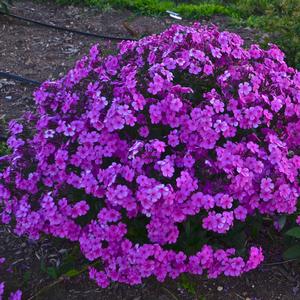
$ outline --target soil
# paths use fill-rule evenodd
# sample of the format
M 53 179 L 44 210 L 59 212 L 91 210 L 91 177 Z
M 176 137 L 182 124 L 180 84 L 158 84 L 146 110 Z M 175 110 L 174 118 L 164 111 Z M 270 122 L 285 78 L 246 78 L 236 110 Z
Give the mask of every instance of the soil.
M 5 256 L 7 261 L 0 269 L 0 281 L 6 281 L 7 290 L 23 289 L 24 299 L 45 299 L 58 300 L 62 299 L 145 300 L 186 300 L 190 299 L 229 300 L 271 300 L 280 299 L 285 300 L 300 299 L 299 265 L 293 262 L 275 263 L 281 260 L 281 246 L 272 244 L 264 246 L 271 255 L 260 268 L 239 278 L 220 278 L 216 280 L 209 280 L 204 277 L 192 277 L 159 283 L 153 279 L 146 280 L 142 285 L 132 287 L 121 284 L 114 284 L 103 291 L 88 280 L 85 273 L 73 279 L 61 278 L 56 279 L 43 269 L 43 261 L 48 267 L 60 264 L 63 259 L 64 253 L 72 251 L 73 245 L 46 239 L 36 242 L 17 237 L 12 233 L 10 227 L 0 225 L 0 257 Z M 39 81 L 60 78 L 86 53 L 93 44 L 99 43 L 105 51 L 113 51 L 116 47 L 116 41 L 103 40 L 55 30 L 20 21 L 0 14 L 0 70 L 16 74 Z M 157 17 L 138 16 L 126 10 L 107 9 L 103 11 L 93 8 L 68 6 L 64 7 L 58 6 L 51 2 L 36 2 L 24 0 L 14 2 L 11 12 L 18 15 L 62 26 L 95 33 L 125 37 L 138 37 L 162 31 L 177 21 L 167 16 Z M 34 109 L 33 92 L 36 86 L 0 78 L 0 124 L 0 135 L 6 134 L 4 123 L 13 118 L 20 118 L 23 112 Z M 203 23 L 214 23 L 222 29 L 234 31 L 241 35 L 247 44 L 260 39 L 262 35 L 249 28 L 241 28 L 232 26 L 228 17 L 216 16 L 208 20 L 197 20 Z M 184 25 L 192 22 L 183 20 Z

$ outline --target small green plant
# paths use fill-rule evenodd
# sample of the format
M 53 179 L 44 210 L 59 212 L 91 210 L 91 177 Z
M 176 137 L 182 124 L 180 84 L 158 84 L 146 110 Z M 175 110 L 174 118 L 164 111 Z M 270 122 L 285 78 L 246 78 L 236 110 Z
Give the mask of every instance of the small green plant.
M 196 283 L 191 280 L 186 274 L 182 274 L 180 277 L 179 283 L 180 287 L 184 289 L 189 293 L 195 297 L 196 295 Z
M 2 12 L 7 13 L 9 10 L 9 5 L 11 5 L 12 1 L 10 0 L 0 0 L 0 12 Z
M 206 299 L 204 295 L 199 295 L 197 292 L 197 284 L 196 282 L 192 280 L 192 278 L 185 274 L 182 274 L 179 278 L 179 287 L 183 289 L 189 293 L 194 299 L 199 300 L 204 300 Z

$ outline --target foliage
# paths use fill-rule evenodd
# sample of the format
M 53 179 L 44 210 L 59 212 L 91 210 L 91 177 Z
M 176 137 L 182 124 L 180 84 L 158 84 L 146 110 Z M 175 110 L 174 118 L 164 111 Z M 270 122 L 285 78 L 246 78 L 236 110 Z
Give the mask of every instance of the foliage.
M 193 282 L 187 275 L 183 274 L 179 277 L 180 287 L 185 289 L 188 292 L 195 297 L 196 297 L 196 283 Z
M 270 0 L 238 0 L 236 1 L 232 1 L 231 5 L 234 5 L 237 9 L 238 10 L 240 15 L 242 15 L 246 17 L 253 15 L 264 15 L 266 10 L 269 6 L 270 2 Z
M 299 193 L 298 172 L 300 168 L 299 144 L 300 112 L 300 73 L 286 65 L 282 52 L 274 45 L 265 50 L 256 45 L 244 50 L 242 39 L 236 34 L 218 31 L 215 27 L 203 27 L 196 23 L 193 27 L 173 26 L 160 35 L 155 35 L 136 41 L 121 42 L 116 55 L 103 56 L 97 45 L 91 48 L 89 55 L 82 58 L 65 77 L 54 82 L 46 82 L 34 93 L 38 114 L 27 113 L 22 124 L 10 121 L 8 144 L 12 152 L 5 160 L 5 168 L 0 175 L 0 195 L 2 203 L 2 222 L 15 224 L 15 233 L 37 239 L 44 234 L 75 242 L 87 260 L 101 264 L 89 268 L 90 277 L 104 288 L 114 281 L 138 285 L 144 277 L 154 276 L 161 281 L 168 277 L 175 278 L 184 273 L 201 274 L 205 271 L 211 279 L 220 275 L 237 276 L 257 267 L 264 258 L 257 238 L 264 227 L 263 217 L 273 218 L 281 227 L 296 212 Z M 45 268 L 46 273 L 54 277 L 58 277 L 61 271 Z M 24 139 L 24 132 L 29 132 L 31 127 L 32 136 Z M 81 271 L 71 267 L 71 275 Z
M 0 156 L 5 156 L 3 155 L 9 154 L 9 150 L 5 142 L 0 142 Z
M 283 254 L 283 257 L 286 259 L 299 259 L 300 257 L 300 225 L 300 216 L 298 216 L 296 220 L 296 223 L 299 225 L 295 227 L 292 227 L 288 230 L 285 233 L 285 234 L 287 238 L 284 245 L 289 246 Z
M 56 265 L 56 264 L 49 265 L 42 259 L 41 262 L 40 268 L 42 272 L 46 273 L 49 277 L 56 280 L 56 279 L 64 277 L 67 278 L 71 278 L 76 277 L 88 270 L 88 268 L 90 265 L 88 260 L 82 261 L 82 256 L 78 246 L 74 246 L 71 252 L 67 252 L 62 255 L 60 264 Z
M 218 15 L 236 16 L 236 12 L 234 8 L 228 7 L 226 7 L 220 4 L 212 3 L 204 3 L 206 2 L 199 4 L 195 5 L 191 4 L 180 4 L 174 8 L 174 10 L 184 17 L 197 19 L 203 17 L 209 17 L 214 15 Z
M 285 0 L 265 1 L 252 0 L 250 1 L 242 1 L 237 4 L 239 12 L 246 20 L 246 24 L 256 27 L 270 33 L 270 37 L 264 43 L 273 42 L 278 44 L 285 53 L 287 57 L 287 62 L 291 65 L 299 69 L 300 69 L 300 21 L 299 23 L 300 15 L 300 1 L 296 0 Z
M 125 8 L 141 14 L 150 15 L 157 15 L 164 14 L 168 10 L 174 11 L 181 14 L 183 17 L 192 18 L 207 17 L 216 14 L 230 15 L 234 15 L 235 11 L 232 7 L 226 7 L 222 4 L 210 2 L 206 2 L 195 4 L 191 4 L 181 3 L 177 6 L 174 1 L 170 1 L 148 0 L 106 0 L 102 1 L 96 0 L 86 0 L 82 1 L 72 0 L 57 0 L 58 3 L 63 4 L 82 4 L 83 1 L 87 5 L 93 6 L 97 6 L 101 8 L 108 4 L 115 8 Z
M 12 1 L 10 0 L 0 0 L 0 12 L 2 12 L 7 13 L 9 9 L 9 5 L 11 5 Z

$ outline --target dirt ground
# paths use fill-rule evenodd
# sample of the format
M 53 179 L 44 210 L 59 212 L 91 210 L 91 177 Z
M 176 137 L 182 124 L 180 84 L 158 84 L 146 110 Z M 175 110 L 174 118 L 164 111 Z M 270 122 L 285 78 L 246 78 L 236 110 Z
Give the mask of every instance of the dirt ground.
M 216 280 L 209 280 L 204 277 L 199 278 L 191 277 L 184 280 L 168 281 L 162 284 L 150 279 L 143 284 L 135 287 L 119 284 L 114 284 L 104 291 L 86 279 L 86 273 L 73 279 L 52 279 L 41 269 L 41 260 L 45 261 L 47 265 L 58 264 L 62 259 L 63 251 L 71 251 L 73 245 L 61 244 L 47 240 L 35 242 L 17 238 L 8 227 L 0 226 L 0 257 L 7 257 L 4 267 L 0 267 L 0 281 L 5 280 L 8 289 L 22 288 L 25 299 L 49 299 L 53 300 L 72 299 L 135 300 L 186 300 L 190 299 L 205 300 L 273 300 L 278 299 L 287 300 L 300 299 L 300 288 L 299 266 L 295 263 L 276 263 L 282 260 L 280 253 L 282 246 L 266 243 L 266 251 L 271 254 L 260 268 L 239 278 L 220 278 Z M 0 14 L 0 70 L 16 74 L 39 81 L 58 78 L 74 65 L 75 61 L 87 53 L 92 44 L 98 43 L 105 49 L 115 49 L 116 41 L 103 40 L 50 29 L 14 19 Z M 89 32 L 118 36 L 137 37 L 162 31 L 176 21 L 167 16 L 158 18 L 139 16 L 125 10 L 119 11 L 110 9 L 104 12 L 91 8 L 67 6 L 63 8 L 52 3 L 25 1 L 15 1 L 11 13 L 50 23 Z M 0 124 L 13 118 L 19 118 L 25 110 L 34 110 L 32 94 L 36 86 L 24 84 L 0 78 Z M 198 20 L 204 23 L 212 22 L 221 28 L 237 32 L 242 35 L 247 44 L 260 39 L 262 35 L 248 28 L 234 28 L 226 17 L 216 16 L 209 20 Z M 0 134 L 5 134 L 5 127 L 3 123 L 0 127 Z M 181 23 L 187 24 L 191 22 L 184 19 Z

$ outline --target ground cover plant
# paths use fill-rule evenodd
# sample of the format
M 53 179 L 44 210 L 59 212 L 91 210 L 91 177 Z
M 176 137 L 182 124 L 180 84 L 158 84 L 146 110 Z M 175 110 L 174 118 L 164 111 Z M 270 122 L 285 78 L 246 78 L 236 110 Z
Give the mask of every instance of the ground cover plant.
M 212 279 L 220 275 L 237 276 L 258 266 L 263 261 L 263 252 L 257 240 L 253 239 L 248 230 L 258 217 L 269 216 L 278 228 L 280 215 L 288 215 L 292 223 L 296 218 L 299 193 L 298 173 L 300 166 L 299 145 L 300 73 L 285 63 L 283 53 L 273 44 L 266 51 L 254 44 L 248 49 L 243 48 L 243 40 L 236 34 L 218 31 L 215 27 L 203 27 L 196 23 L 193 27 L 173 26 L 162 34 L 144 38 L 136 42 L 122 42 L 116 55 L 102 56 L 99 48 L 95 45 L 87 56 L 82 58 L 66 76 L 54 82 L 45 82 L 35 93 L 37 114 L 27 113 L 22 123 L 11 120 L 8 144 L 11 152 L 1 158 L 0 193 L 2 204 L 1 218 L 3 223 L 13 223 L 16 233 L 34 239 L 47 235 L 69 240 L 80 247 L 82 253 L 92 264 L 88 273 L 100 286 L 106 287 L 113 281 L 139 285 L 143 278 L 154 276 L 161 281 L 168 277 L 175 278 L 183 273 L 206 274 Z M 238 231 L 243 242 L 237 247 L 232 238 Z

